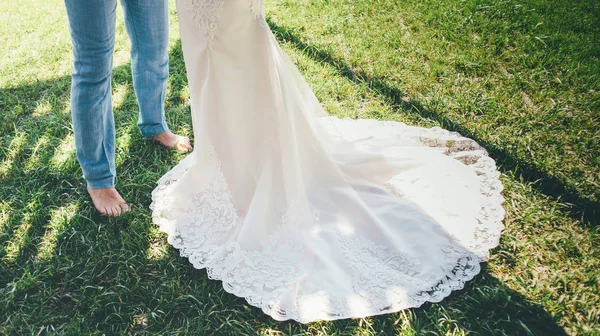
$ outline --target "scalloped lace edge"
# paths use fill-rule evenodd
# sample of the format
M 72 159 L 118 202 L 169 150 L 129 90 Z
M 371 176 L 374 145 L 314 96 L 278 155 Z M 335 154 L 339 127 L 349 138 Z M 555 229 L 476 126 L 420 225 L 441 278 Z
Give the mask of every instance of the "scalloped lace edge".
M 163 225 L 170 226 L 176 221 L 161 217 L 161 213 L 168 200 L 164 193 L 169 184 L 174 182 L 187 171 L 187 168 L 177 165 L 160 179 L 157 187 L 152 193 L 152 202 L 150 207 L 154 224 L 159 225 L 161 231 L 167 233 L 167 241 L 180 251 L 181 255 L 189 258 L 193 266 L 197 269 L 206 269 L 209 279 L 220 280 L 225 291 L 245 299 L 250 305 L 258 307 L 266 314 L 279 321 L 291 319 L 303 323 L 320 320 L 324 321 L 351 318 L 360 318 L 396 312 L 410 308 L 417 308 L 427 302 L 439 302 L 450 295 L 452 291 L 463 289 L 466 282 L 472 280 L 481 270 L 480 263 L 486 261 L 489 257 L 489 251 L 498 245 L 504 227 L 502 223 L 505 213 L 502 205 L 504 201 L 502 194 L 503 186 L 499 179 L 500 173 L 497 169 L 494 160 L 487 155 L 487 151 L 470 139 L 462 136 L 458 133 L 436 127 L 430 128 L 424 128 L 409 126 L 401 122 L 387 121 L 377 121 L 377 127 L 406 127 L 420 130 L 423 137 L 445 137 L 451 140 L 469 140 L 478 147 L 467 151 L 456 151 L 447 155 L 456 158 L 468 152 L 480 151 L 478 160 L 472 164 L 465 164 L 476 170 L 482 185 L 482 194 L 487 200 L 487 206 L 482 209 L 483 219 L 480 224 L 481 232 L 485 232 L 486 238 L 482 240 L 474 239 L 468 246 L 473 255 L 466 255 L 457 261 L 453 268 L 445 271 L 445 277 L 430 289 L 409 296 L 409 300 L 392 304 L 385 307 L 375 307 L 361 314 L 354 314 L 348 311 L 334 313 L 323 311 L 317 312 L 308 318 L 279 311 L 263 300 L 264 295 L 256 291 L 252 293 L 235 289 L 241 287 L 235 286 L 236 280 L 213 271 L 217 266 L 209 263 L 203 264 L 191 261 L 192 255 L 188 255 L 184 252 L 184 248 L 173 245 L 175 235 L 168 230 L 163 229 Z M 201 250 L 206 251 L 223 249 L 223 246 L 211 245 L 205 247 Z M 220 162 L 216 166 L 220 170 Z M 334 119 L 341 120 L 335 117 L 327 117 Z

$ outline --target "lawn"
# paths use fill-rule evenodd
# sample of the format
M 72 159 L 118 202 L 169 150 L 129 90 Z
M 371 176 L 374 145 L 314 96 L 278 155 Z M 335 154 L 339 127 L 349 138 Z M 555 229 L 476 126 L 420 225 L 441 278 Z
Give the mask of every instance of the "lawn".
M 266 0 L 267 18 L 272 30 L 331 114 L 343 117 L 394 120 L 427 127 L 440 126 L 467 135 L 485 146 L 501 168 L 507 212 L 504 236 L 480 275 L 442 302 L 398 313 L 362 319 L 312 323 L 276 322 L 239 298 L 226 293 L 220 285 L 182 259 L 150 221 L 150 195 L 158 178 L 183 157 L 142 139 L 136 127 L 137 107 L 132 86 L 128 42 L 119 8 L 113 82 L 113 98 L 117 130 L 117 186 L 134 209 L 118 220 L 97 216 L 88 197 L 75 156 L 69 105 L 70 74 L 72 59 L 64 4 L 61 0 L 0 2 L 0 183 L 0 335 L 119 335 L 123 334 L 316 335 L 600 335 L 600 2 L 592 0 L 423 0 Z M 189 101 L 174 4 L 171 0 L 171 72 L 166 110 L 168 122 L 178 132 L 192 135 Z

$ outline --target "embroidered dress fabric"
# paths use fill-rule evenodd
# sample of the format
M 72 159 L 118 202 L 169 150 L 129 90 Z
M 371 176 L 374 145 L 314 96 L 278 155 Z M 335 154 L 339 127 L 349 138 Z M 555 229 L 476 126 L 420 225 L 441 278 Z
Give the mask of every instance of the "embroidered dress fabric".
M 225 290 L 243 298 L 277 320 L 293 319 L 303 323 L 383 314 L 442 300 L 477 274 L 490 249 L 497 246 L 503 226 L 502 187 L 495 163 L 475 141 L 439 128 L 426 129 L 395 122 L 342 119 L 328 116 L 296 68 L 279 46 L 264 19 L 261 1 L 239 0 L 177 0 L 181 39 L 189 84 L 194 135 L 194 151 L 160 179 L 153 193 L 153 220 L 168 236 L 168 241 L 198 269 L 206 268 L 209 278 L 221 280 Z

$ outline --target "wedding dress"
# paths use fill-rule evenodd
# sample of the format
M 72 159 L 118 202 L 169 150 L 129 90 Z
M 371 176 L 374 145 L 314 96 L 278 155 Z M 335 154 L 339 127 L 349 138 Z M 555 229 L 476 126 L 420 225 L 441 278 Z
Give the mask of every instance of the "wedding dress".
M 189 84 L 194 135 L 194 151 L 160 179 L 152 195 L 153 220 L 168 236 L 168 241 L 198 269 L 206 268 L 209 278 L 221 280 L 226 291 L 243 298 L 277 320 L 293 319 L 302 322 L 371 316 L 419 306 L 427 301 L 438 302 L 476 275 L 489 250 L 498 245 L 504 214 L 501 182 L 495 163 L 477 143 L 456 133 L 437 128 L 426 129 L 395 122 L 341 119 L 328 116 L 294 65 L 278 45 L 264 18 L 261 0 L 177 0 L 177 6 L 182 44 Z

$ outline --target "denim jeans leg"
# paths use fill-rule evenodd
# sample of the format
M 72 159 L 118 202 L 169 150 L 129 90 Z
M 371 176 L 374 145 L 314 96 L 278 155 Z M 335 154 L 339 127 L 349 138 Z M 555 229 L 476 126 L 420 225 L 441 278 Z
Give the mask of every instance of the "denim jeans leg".
M 124 11 L 126 28 L 131 41 L 131 51 L 133 82 L 140 111 L 138 119 L 138 125 L 143 137 L 153 137 L 167 130 L 164 107 L 166 93 L 167 81 L 169 74 L 168 63 L 169 59 L 168 52 L 169 33 L 168 12 L 168 0 L 121 0 Z
M 105 188 L 114 187 L 116 171 L 115 166 L 115 131 L 111 98 L 111 73 L 115 36 L 116 0 L 65 0 L 69 23 L 74 59 L 74 69 L 72 74 L 71 95 L 71 106 L 77 158 L 82 168 L 84 177 L 91 188 Z

